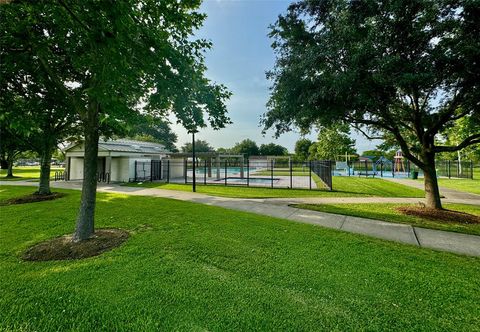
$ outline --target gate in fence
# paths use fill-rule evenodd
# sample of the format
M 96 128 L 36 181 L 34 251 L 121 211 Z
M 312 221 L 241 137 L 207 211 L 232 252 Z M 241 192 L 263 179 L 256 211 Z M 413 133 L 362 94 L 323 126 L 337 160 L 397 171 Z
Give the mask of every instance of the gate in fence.
M 152 160 L 150 161 L 135 161 L 135 171 L 134 180 L 135 182 L 140 181 L 153 181 L 164 180 L 165 176 L 164 172 L 166 167 L 162 167 L 162 161 L 166 165 L 170 162 L 167 160 L 164 161 L 160 160 Z

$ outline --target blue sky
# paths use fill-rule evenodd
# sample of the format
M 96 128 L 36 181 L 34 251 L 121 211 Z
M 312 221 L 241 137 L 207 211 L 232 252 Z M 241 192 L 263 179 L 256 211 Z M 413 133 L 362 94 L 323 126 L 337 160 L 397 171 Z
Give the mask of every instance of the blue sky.
M 206 53 L 207 76 L 212 80 L 226 85 L 233 94 L 227 105 L 233 123 L 220 131 L 215 131 L 208 128 L 204 129 L 197 135 L 199 139 L 207 140 L 213 147 L 229 147 L 246 138 L 252 139 L 259 144 L 274 142 L 283 145 L 293 152 L 294 143 L 301 137 L 298 133 L 288 133 L 275 140 L 272 132 L 262 135 L 259 124 L 260 116 L 265 112 L 269 94 L 269 83 L 265 77 L 265 72 L 273 67 L 275 58 L 271 46 L 271 41 L 267 35 L 269 31 L 268 26 L 276 21 L 278 15 L 285 12 L 291 1 L 281 0 L 205 0 L 200 10 L 208 15 L 203 27 L 195 36 L 212 40 L 213 48 Z M 184 129 L 174 124 L 173 129 L 179 135 L 178 145 L 180 146 L 191 139 Z M 357 141 L 357 149 L 361 151 L 372 148 L 376 145 L 354 134 Z M 316 135 L 312 133 L 308 138 L 315 139 Z

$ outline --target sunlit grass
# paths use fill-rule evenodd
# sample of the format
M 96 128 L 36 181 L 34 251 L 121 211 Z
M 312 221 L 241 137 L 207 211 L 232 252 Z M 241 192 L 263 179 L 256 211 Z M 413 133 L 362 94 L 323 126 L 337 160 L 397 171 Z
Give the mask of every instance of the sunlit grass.
M 242 198 L 265 198 L 298 197 L 361 197 L 369 196 L 392 197 L 424 197 L 424 192 L 418 189 L 376 178 L 342 177 L 333 177 L 333 191 L 329 191 L 325 189 L 313 190 L 303 189 L 269 188 L 236 186 L 206 185 L 197 184 L 197 192 L 215 196 Z M 173 190 L 188 191 L 192 191 L 192 186 L 187 184 L 162 183 L 154 182 L 144 182 L 140 184 L 131 183 L 126 185 L 132 186 Z M 312 181 L 317 181 L 317 186 L 324 186 L 314 176 Z
M 323 212 L 353 216 L 381 220 L 390 222 L 403 223 L 421 227 L 449 231 L 471 234 L 480 235 L 480 224 L 469 224 L 451 223 L 431 220 L 414 216 L 401 214 L 396 208 L 407 206 L 413 206 L 413 204 L 402 204 L 380 203 L 375 204 L 369 203 L 363 203 L 351 204 L 339 203 L 337 204 L 298 204 L 293 206 L 300 208 Z M 451 210 L 467 213 L 480 216 L 480 206 L 463 204 L 444 204 L 444 208 Z
M 40 167 L 36 166 L 22 166 L 18 167 L 13 167 L 13 174 L 14 178 L 6 178 L 7 170 L 1 169 L 0 172 L 0 180 L 8 180 L 13 181 L 17 180 L 36 179 L 40 178 Z M 56 171 L 63 171 L 65 168 L 52 167 L 50 173 L 50 177 L 53 178 Z
M 0 330 L 46 331 L 53 330 L 98 331 L 205 330 L 213 331 L 258 330 L 311 331 L 316 330 L 425 330 L 455 330 L 474 331 L 480 324 L 480 294 L 477 281 L 480 274 L 480 259 L 459 256 L 278 219 L 198 204 L 158 198 L 109 194 L 98 194 L 96 226 L 102 228 L 119 227 L 130 231 L 131 237 L 124 245 L 100 256 L 79 261 L 35 262 L 21 262 L 19 254 L 31 244 L 73 231 L 80 193 L 76 191 L 65 191 L 68 195 L 57 200 L 1 208 L 0 237 Z M 31 192 L 34 188 L 4 186 L 0 193 L 2 199 Z

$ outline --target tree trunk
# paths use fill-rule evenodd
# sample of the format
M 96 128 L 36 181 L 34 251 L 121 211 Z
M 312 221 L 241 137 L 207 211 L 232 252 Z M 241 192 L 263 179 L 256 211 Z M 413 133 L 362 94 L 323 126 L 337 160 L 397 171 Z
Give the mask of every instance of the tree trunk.
M 0 157 L 0 169 L 8 169 L 8 163 L 6 159 L 4 154 L 3 153 Z
M 429 208 L 438 209 L 442 209 L 440 194 L 436 172 L 434 155 L 427 155 L 424 159 L 425 166 L 423 170 L 424 172 L 425 194 L 426 202 L 426 206 Z
M 51 160 L 53 148 L 52 146 L 47 146 L 41 154 L 40 175 L 40 179 L 37 194 L 42 195 L 47 195 L 51 194 L 50 187 L 50 178 Z
M 7 157 L 7 173 L 6 178 L 13 178 L 13 153 L 9 153 Z
M 73 238 L 74 242 L 78 242 L 90 238 L 94 233 L 94 219 L 96 198 L 97 178 L 97 169 L 98 149 L 99 133 L 98 126 L 99 122 L 98 115 L 98 108 L 96 103 L 92 103 L 87 110 L 85 118 L 83 122 L 84 128 L 84 144 L 85 148 L 84 163 L 84 176 L 82 188 L 81 201 L 79 212 L 76 224 L 76 229 Z
M 460 149 L 458 152 L 457 150 L 458 164 L 458 173 L 461 177 L 462 173 L 461 157 L 461 154 Z

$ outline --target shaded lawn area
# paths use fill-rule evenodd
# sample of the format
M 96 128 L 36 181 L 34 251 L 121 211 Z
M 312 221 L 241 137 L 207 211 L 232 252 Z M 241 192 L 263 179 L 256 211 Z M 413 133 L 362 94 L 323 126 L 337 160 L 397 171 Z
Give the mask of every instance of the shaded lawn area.
M 13 172 L 14 178 L 5 178 L 6 174 L 7 174 L 7 170 L 1 169 L 0 172 L 0 180 L 5 181 L 3 180 L 12 181 L 19 180 L 34 179 L 38 179 L 40 176 L 40 167 L 32 166 L 23 166 L 19 167 L 14 167 Z M 53 178 L 56 171 L 63 171 L 65 168 L 51 167 L 50 177 Z
M 54 201 L 3 207 L 0 229 L 0 330 L 74 330 L 83 331 L 104 330 L 127 331 L 166 330 L 277 330 L 301 331 L 324 330 L 459 330 L 474 331 L 480 326 L 480 293 L 477 286 L 480 273 L 480 259 L 439 252 L 365 237 L 309 225 L 187 202 L 150 197 L 98 194 L 96 227 L 118 227 L 131 231 L 131 237 L 124 245 L 101 256 L 78 261 L 22 262 L 18 257 L 23 250 L 32 244 L 73 231 L 80 193 L 76 191 L 66 191 L 67 196 Z M 0 189 L 1 199 L 31 192 L 34 188 L 16 188 L 8 186 Z
M 452 179 L 440 178 L 439 180 L 438 178 L 439 186 L 440 186 L 461 191 L 477 194 L 480 194 L 480 178 L 468 179 Z
M 197 192 L 214 196 L 218 196 L 240 198 L 271 198 L 294 197 L 353 197 L 357 196 L 362 197 L 369 196 L 392 197 L 424 197 L 423 191 L 418 189 L 395 183 L 381 179 L 352 177 L 333 177 L 333 191 L 329 191 L 321 189 L 316 190 L 300 189 L 268 188 L 233 186 L 211 185 L 205 185 L 197 184 Z M 174 190 L 187 191 L 193 190 L 191 184 L 181 184 L 150 182 L 144 182 L 140 184 L 133 183 L 125 184 L 129 186 L 154 188 Z
M 471 234 L 480 235 L 480 224 L 471 224 L 451 223 L 440 221 L 436 221 L 409 215 L 405 215 L 395 210 L 400 207 L 414 206 L 414 204 L 404 204 L 382 203 L 373 204 L 369 203 L 363 203 L 351 204 L 339 203 L 337 204 L 297 204 L 291 205 L 298 208 L 324 212 L 359 217 L 381 220 L 391 222 L 404 223 L 420 227 Z M 480 216 L 480 206 L 461 204 L 444 204 L 444 208 L 447 209 L 471 214 Z

